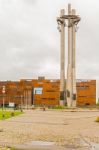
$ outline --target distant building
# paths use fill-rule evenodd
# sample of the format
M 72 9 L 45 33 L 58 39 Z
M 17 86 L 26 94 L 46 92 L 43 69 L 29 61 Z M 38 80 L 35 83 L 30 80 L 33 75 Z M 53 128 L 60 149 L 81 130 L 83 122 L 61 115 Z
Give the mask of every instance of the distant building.
M 96 103 L 96 80 L 77 80 L 77 85 L 76 83 L 77 91 L 77 105 L 81 105 L 79 106 L 84 105 L 95 105 Z
M 0 105 L 4 104 L 3 103 L 3 97 L 5 101 L 5 105 L 7 105 L 10 103 L 15 103 L 15 105 L 22 105 L 26 106 L 35 105 L 43 105 L 52 106 L 59 105 L 60 93 L 60 80 L 58 79 L 45 79 L 44 77 L 40 78 L 40 77 L 37 79 L 25 80 L 23 79 L 19 81 L 15 82 L 12 81 L 0 82 Z M 77 80 L 77 85 L 76 83 L 77 91 L 77 106 L 90 105 L 95 105 L 96 103 L 96 80 Z M 5 86 L 5 94 L 2 93 L 2 87 Z

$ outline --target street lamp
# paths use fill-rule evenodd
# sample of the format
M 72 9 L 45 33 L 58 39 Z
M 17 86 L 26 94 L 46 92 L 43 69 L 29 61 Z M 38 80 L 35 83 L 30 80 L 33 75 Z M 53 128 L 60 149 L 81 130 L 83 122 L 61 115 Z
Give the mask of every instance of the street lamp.
M 21 95 L 21 112 L 23 108 L 23 95 Z
M 3 109 L 4 111 L 5 99 L 4 100 L 5 93 L 5 86 L 2 87 L 3 99 Z

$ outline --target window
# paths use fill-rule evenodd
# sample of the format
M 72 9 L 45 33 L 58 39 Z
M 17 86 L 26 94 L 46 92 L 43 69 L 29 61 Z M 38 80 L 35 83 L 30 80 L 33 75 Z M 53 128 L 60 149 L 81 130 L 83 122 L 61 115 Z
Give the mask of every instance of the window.
M 45 92 L 56 92 L 53 90 L 48 90 Z
M 43 88 L 41 87 L 36 87 L 38 88 L 34 88 L 34 94 L 42 94 L 43 90 Z
M 49 100 L 55 100 L 55 98 L 49 98 Z
M 46 98 L 41 98 L 44 99 L 48 99 Z

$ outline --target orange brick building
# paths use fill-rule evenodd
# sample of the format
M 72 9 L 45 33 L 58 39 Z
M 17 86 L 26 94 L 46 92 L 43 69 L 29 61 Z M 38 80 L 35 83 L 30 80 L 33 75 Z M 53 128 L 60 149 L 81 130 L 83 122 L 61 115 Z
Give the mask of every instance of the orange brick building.
M 7 105 L 10 103 L 14 103 L 17 105 L 22 105 L 26 106 L 35 105 L 45 105 L 50 106 L 59 105 L 60 93 L 60 80 L 56 79 L 57 80 L 50 80 L 42 78 L 37 78 L 39 79 L 26 80 L 22 80 L 15 82 L 12 81 L 0 82 L 0 105 L 4 104 L 3 103 L 3 99 L 5 101 L 5 105 Z M 96 80 L 77 80 L 77 104 L 78 106 L 85 105 L 95 105 L 96 103 Z M 2 87 L 5 86 L 5 93 L 2 92 Z
M 84 105 L 95 105 L 96 103 L 96 80 L 78 80 L 77 85 L 77 105 L 81 105 L 79 106 Z

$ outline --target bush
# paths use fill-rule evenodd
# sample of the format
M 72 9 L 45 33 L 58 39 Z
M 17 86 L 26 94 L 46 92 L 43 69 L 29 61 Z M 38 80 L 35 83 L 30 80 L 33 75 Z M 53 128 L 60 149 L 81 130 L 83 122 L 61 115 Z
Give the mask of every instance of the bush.
M 5 114 L 2 114 L 2 118 L 4 119 L 5 118 Z
M 99 122 L 99 116 L 98 116 L 95 121 L 98 122 Z
M 95 106 L 99 106 L 99 102 L 95 104 L 97 105 Z
M 11 117 L 13 117 L 15 115 L 14 112 L 11 112 Z

